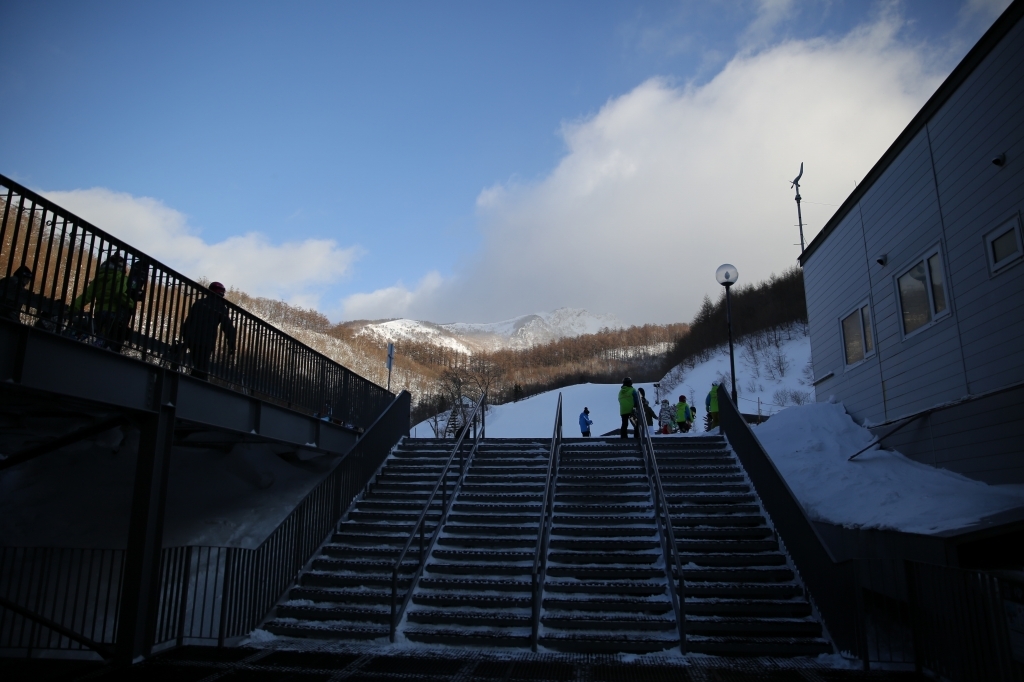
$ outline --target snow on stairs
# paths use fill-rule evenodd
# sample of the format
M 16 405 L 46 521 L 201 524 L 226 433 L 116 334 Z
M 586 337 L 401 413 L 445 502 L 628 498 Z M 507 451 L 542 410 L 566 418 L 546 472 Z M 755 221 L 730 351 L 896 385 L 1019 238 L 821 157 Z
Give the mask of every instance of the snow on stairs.
M 403 633 L 408 640 L 434 643 L 525 648 L 530 646 L 531 624 L 531 576 L 540 520 L 550 441 L 533 439 L 490 439 L 482 442 L 447 519 L 409 606 Z
M 374 639 L 388 636 L 391 598 L 391 579 L 393 566 L 451 452 L 452 440 L 405 439 L 390 456 L 366 495 L 356 503 L 332 537 L 276 610 L 276 615 L 263 626 L 269 631 L 281 635 L 344 639 Z M 404 565 L 407 569 L 405 579 L 400 574 L 399 591 L 407 590 L 416 557 L 412 554 Z M 428 523 L 427 533 L 431 533 L 442 508 L 439 495 L 432 506 L 433 524 Z M 449 474 L 451 482 L 457 476 Z
M 772 529 L 768 525 L 757 499 L 738 461 L 723 437 L 654 439 L 656 458 L 673 521 L 673 528 L 684 568 L 687 652 L 710 654 L 792 656 L 831 653 L 831 646 L 822 636 L 821 624 L 811 615 L 811 607 Z
M 557 477 L 539 643 L 550 649 L 575 652 L 640 652 L 659 651 L 678 646 L 678 632 L 666 582 L 664 562 L 657 533 L 650 490 L 639 448 L 635 441 L 593 441 L 563 444 Z

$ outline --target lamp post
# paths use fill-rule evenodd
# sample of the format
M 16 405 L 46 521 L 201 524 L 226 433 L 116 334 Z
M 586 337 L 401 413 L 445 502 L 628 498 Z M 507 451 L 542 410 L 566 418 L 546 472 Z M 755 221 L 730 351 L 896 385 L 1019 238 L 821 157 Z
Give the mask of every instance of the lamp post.
M 738 400 L 736 386 L 734 355 L 734 350 L 731 319 L 731 307 L 730 288 L 738 280 L 738 271 L 732 264 L 723 264 L 716 270 L 716 278 L 719 283 L 724 286 L 726 290 L 727 306 L 727 318 L 729 341 L 731 380 L 731 394 L 734 405 L 739 409 L 737 404 Z

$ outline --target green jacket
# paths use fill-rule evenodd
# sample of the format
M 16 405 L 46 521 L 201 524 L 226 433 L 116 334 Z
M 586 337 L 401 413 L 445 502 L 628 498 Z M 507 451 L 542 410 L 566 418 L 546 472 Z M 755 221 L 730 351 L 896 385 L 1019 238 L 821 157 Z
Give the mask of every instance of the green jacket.
M 71 307 L 72 313 L 79 310 L 91 303 L 93 312 L 115 312 L 134 309 L 134 302 L 128 294 L 128 277 L 121 269 L 100 268 L 95 277 L 86 287 L 82 294 L 73 301 Z
M 676 422 L 679 423 L 692 421 L 692 415 L 690 407 L 686 402 L 681 402 L 677 404 L 676 411 Z
M 622 386 L 618 394 L 618 399 L 620 406 L 620 415 L 630 414 L 633 410 L 638 401 L 638 395 L 634 388 L 627 386 Z
M 711 389 L 708 395 L 707 406 L 707 411 L 711 413 L 715 413 L 719 412 L 718 397 L 718 387 L 716 386 Z

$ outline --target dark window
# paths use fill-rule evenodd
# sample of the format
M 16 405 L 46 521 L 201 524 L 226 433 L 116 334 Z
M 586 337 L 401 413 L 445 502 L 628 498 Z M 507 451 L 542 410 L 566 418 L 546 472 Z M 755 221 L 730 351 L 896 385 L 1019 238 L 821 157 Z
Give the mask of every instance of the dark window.
M 990 270 L 993 274 L 1007 266 L 1018 261 L 1024 253 L 1022 246 L 1020 225 L 1018 219 L 1014 218 L 991 232 L 986 237 L 986 244 L 987 254 Z
M 873 353 L 873 341 L 871 333 L 870 307 L 865 305 L 854 311 L 841 320 L 846 364 L 851 365 L 859 362 Z
M 930 323 L 935 319 L 948 313 L 948 305 L 945 291 L 943 266 L 940 252 L 936 251 L 927 255 L 897 279 L 904 331 L 905 335 L 910 334 Z

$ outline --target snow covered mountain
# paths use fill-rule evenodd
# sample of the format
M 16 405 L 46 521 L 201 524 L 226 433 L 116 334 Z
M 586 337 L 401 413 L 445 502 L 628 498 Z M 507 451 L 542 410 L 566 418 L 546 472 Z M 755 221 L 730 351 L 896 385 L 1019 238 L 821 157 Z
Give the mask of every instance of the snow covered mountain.
M 527 348 L 562 338 L 596 333 L 605 328 L 614 329 L 625 328 L 624 324 L 612 315 L 594 314 L 582 309 L 560 308 L 553 311 L 527 315 L 492 323 L 456 323 L 440 324 L 404 319 L 367 323 L 358 333 L 362 335 L 371 335 L 385 342 L 399 340 L 410 340 L 433 343 L 466 353 L 497 350 L 505 348 Z

